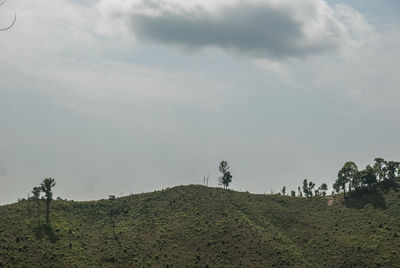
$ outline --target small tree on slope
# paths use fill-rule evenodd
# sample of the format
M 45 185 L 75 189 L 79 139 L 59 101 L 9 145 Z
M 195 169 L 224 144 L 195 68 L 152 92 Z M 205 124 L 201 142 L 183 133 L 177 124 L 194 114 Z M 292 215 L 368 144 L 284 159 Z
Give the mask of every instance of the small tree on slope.
M 232 176 L 229 170 L 230 168 L 227 162 L 228 161 L 223 160 L 220 164 L 218 169 L 222 174 L 223 175 L 219 177 L 219 183 L 222 184 L 225 189 L 228 188 L 229 185 L 232 181 Z

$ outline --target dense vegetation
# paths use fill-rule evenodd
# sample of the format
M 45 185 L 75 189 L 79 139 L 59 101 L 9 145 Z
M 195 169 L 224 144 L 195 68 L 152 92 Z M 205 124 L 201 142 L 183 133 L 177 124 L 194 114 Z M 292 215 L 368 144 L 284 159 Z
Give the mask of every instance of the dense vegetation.
M 0 207 L 0 266 L 11 267 L 58 267 L 62 266 L 107 267 L 129 266 L 134 267 L 218 267 L 222 266 L 239 267 L 293 266 L 310 267 L 394 266 L 400 263 L 400 195 L 396 181 L 390 184 L 382 181 L 361 196 L 348 196 L 345 200 L 342 193 L 333 197 L 315 196 L 311 198 L 292 197 L 279 195 L 260 195 L 195 185 L 177 187 L 156 192 L 129 196 L 110 200 L 79 202 L 60 200 L 51 201 L 51 229 L 44 224 L 45 213 L 40 212 L 39 227 L 35 203 L 26 200 Z M 40 209 L 44 210 L 46 200 L 39 200 Z
M 343 192 L 344 197 L 346 197 L 346 190 L 353 196 L 361 196 L 367 192 L 375 192 L 379 186 L 386 185 L 393 185 L 395 181 L 400 181 L 400 162 L 396 161 L 387 161 L 382 158 L 374 158 L 375 162 L 373 166 L 367 165 L 365 169 L 359 170 L 357 165 L 352 161 L 346 162 L 342 168 L 338 172 L 337 178 L 333 186 L 336 193 Z M 304 179 L 302 187 L 298 187 L 298 197 L 327 196 L 328 187 L 326 183 L 322 183 L 320 187 L 314 189 L 315 185 L 311 180 Z M 281 191 L 282 195 L 286 195 L 286 186 L 284 186 Z M 296 192 L 292 190 L 291 195 L 292 197 L 296 196 Z M 335 193 L 332 190 L 332 195 Z

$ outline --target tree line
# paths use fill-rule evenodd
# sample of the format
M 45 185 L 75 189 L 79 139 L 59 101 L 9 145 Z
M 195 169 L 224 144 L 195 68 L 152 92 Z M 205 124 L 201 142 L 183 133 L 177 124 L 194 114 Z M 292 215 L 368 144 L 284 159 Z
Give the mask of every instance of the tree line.
M 297 196 L 300 197 L 304 197 L 323 196 L 327 196 L 328 186 L 326 183 L 322 183 L 318 188 L 315 188 L 315 183 L 304 178 L 303 185 L 298 187 L 297 190 Z M 286 186 L 283 186 L 282 190 L 277 194 L 287 195 Z M 292 190 L 291 189 L 290 196 L 295 197 L 296 197 L 296 191 Z
M 370 189 L 375 188 L 378 184 L 383 183 L 389 182 L 394 182 L 400 178 L 400 162 L 394 161 L 387 161 L 382 158 L 375 158 L 373 166 L 368 165 L 362 170 L 358 170 L 357 166 L 354 162 L 350 161 L 345 163 L 343 167 L 338 171 L 338 177 L 333 185 L 334 190 L 338 193 L 342 191 L 346 197 L 346 190 L 350 193 L 354 192 L 356 193 L 366 189 Z
M 375 158 L 373 166 L 367 165 L 365 169 L 359 170 L 356 164 L 352 161 L 347 161 L 338 172 L 337 178 L 333 184 L 332 196 L 335 192 L 338 193 L 343 192 L 344 197 L 346 197 L 346 193 L 361 193 L 362 191 L 375 189 L 380 184 L 388 182 L 393 183 L 400 178 L 400 162 L 394 161 L 387 161 L 382 158 Z M 297 196 L 299 197 L 326 196 L 328 191 L 328 187 L 326 183 L 322 183 L 320 187 L 315 188 L 315 183 L 310 180 L 304 179 L 303 185 L 298 187 Z M 286 186 L 284 186 L 279 194 L 286 195 Z M 293 198 L 296 196 L 296 191 L 292 190 L 290 194 Z
M 328 186 L 326 183 L 322 183 L 318 188 L 315 188 L 315 184 L 310 180 L 304 179 L 302 187 L 298 187 L 298 197 L 327 196 Z M 224 160 L 220 162 L 218 169 L 221 174 L 218 178 L 218 184 L 223 186 L 224 189 L 227 189 L 232 180 L 233 177 L 230 171 L 230 167 L 227 162 Z M 209 176 L 207 177 L 204 176 L 203 183 L 208 185 Z M 284 186 L 281 191 L 282 195 L 286 195 L 286 186 Z M 293 198 L 296 196 L 296 192 L 292 190 L 290 194 Z
M 338 173 L 337 178 L 333 185 L 333 190 L 331 194 L 343 192 L 345 198 L 347 193 L 359 193 L 363 190 L 370 190 L 376 188 L 379 184 L 388 182 L 393 184 L 396 180 L 400 180 L 400 162 L 394 161 L 387 161 L 382 158 L 374 158 L 374 165 L 368 165 L 360 171 L 357 166 L 352 160 L 345 163 Z M 46 226 L 50 228 L 50 205 L 53 198 L 52 188 L 57 184 L 53 178 L 45 178 L 39 186 L 33 187 L 31 192 L 33 196 L 28 198 L 28 213 L 30 213 L 29 201 L 33 200 L 36 205 L 37 218 L 38 226 L 40 226 L 41 200 L 44 200 L 46 205 Z M 316 184 L 310 180 L 304 179 L 302 185 L 297 188 L 297 197 L 327 196 L 328 186 L 325 182 L 316 188 Z M 222 174 L 218 178 L 218 183 L 227 189 L 233 178 L 227 161 L 224 160 L 220 162 L 218 169 Z M 286 185 L 284 186 L 279 194 L 287 195 Z M 289 196 L 296 197 L 296 191 L 292 190 Z M 208 185 L 208 176 L 207 183 Z

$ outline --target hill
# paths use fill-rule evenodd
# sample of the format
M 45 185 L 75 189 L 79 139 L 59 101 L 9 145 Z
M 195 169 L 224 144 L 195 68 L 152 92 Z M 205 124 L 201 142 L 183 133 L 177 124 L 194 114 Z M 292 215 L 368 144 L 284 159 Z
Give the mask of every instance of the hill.
M 56 200 L 51 203 L 51 230 L 38 226 L 35 203 L 30 202 L 31 211 L 29 216 L 27 200 L 0 207 L 0 266 L 9 267 L 172 267 L 247 267 L 288 266 L 305 267 L 400 266 L 400 193 L 391 189 L 386 193 L 370 192 L 359 198 L 353 197 L 344 201 L 343 196 L 306 198 L 272 195 L 259 195 L 194 185 L 189 185 L 109 200 L 79 202 Z M 39 221 L 44 222 L 44 203 Z

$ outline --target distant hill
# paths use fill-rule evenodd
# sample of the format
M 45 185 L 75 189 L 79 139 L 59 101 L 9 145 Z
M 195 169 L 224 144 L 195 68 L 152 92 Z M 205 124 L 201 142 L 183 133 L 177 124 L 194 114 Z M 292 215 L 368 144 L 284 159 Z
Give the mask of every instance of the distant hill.
M 385 193 L 378 192 L 367 193 L 361 197 L 351 197 L 344 201 L 342 196 L 305 198 L 274 195 L 259 195 L 194 185 L 190 185 L 109 200 L 78 202 L 60 200 L 51 202 L 51 231 L 38 227 L 35 204 L 30 201 L 31 213 L 29 217 L 27 200 L 0 207 L 0 266 L 9 267 L 204 267 L 285 267 L 289 266 L 304 267 L 358 267 L 373 266 L 400 267 L 400 193 L 392 189 Z M 44 203 L 40 222 L 44 223 Z

